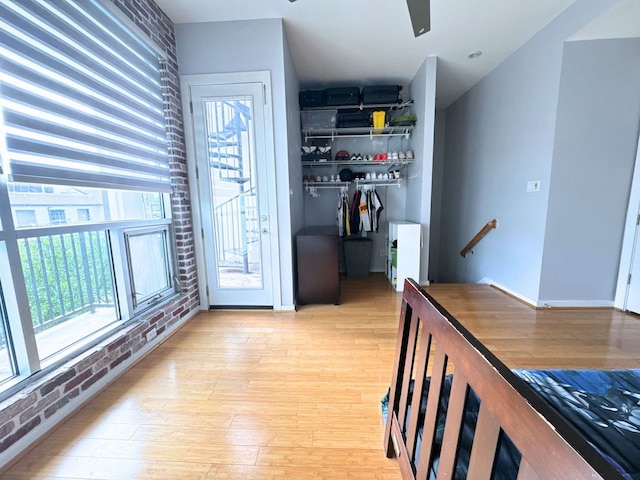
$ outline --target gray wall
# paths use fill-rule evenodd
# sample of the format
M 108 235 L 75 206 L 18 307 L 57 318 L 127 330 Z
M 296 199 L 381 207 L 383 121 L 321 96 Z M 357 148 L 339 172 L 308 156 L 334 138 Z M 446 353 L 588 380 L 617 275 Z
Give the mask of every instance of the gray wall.
M 281 262 L 284 268 L 292 272 L 292 285 L 296 284 L 297 280 L 295 276 L 296 269 L 295 264 L 295 234 L 304 227 L 304 203 L 302 183 L 302 171 L 300 159 L 301 138 L 299 134 L 300 128 L 300 119 L 298 101 L 299 83 L 297 73 L 286 37 L 283 34 L 283 44 L 285 79 L 287 135 L 287 153 L 286 160 L 288 164 L 288 196 L 290 211 L 289 218 L 279 217 L 280 226 L 289 225 L 290 246 L 288 251 L 281 248 Z M 281 234 L 285 236 L 285 229 L 281 227 Z M 292 299 L 295 302 L 295 286 Z
M 442 208 L 440 267 L 442 281 L 457 282 L 476 282 L 487 279 L 528 300 L 537 301 L 539 291 L 558 99 L 564 40 L 614 4 L 616 0 L 583 0 L 572 5 L 450 107 L 446 113 L 446 137 Z M 458 253 L 484 224 L 494 218 L 499 221 L 498 228 L 487 235 L 464 260 Z M 526 193 L 527 181 L 541 181 L 541 190 L 536 193 Z
M 281 303 L 284 307 L 294 307 L 293 273 L 291 253 L 292 249 L 292 236 L 289 177 L 289 130 L 292 124 L 289 120 L 287 109 L 287 97 L 295 87 L 290 84 L 294 82 L 289 59 L 285 67 L 284 33 L 281 19 L 267 19 L 263 20 L 180 24 L 175 26 L 178 55 L 179 71 L 181 75 L 267 71 L 271 71 L 276 175 L 277 190 L 275 194 L 277 206 L 278 224 L 278 239 L 280 247 Z M 300 135 L 298 130 L 290 135 Z
M 640 39 L 569 42 L 565 45 L 558 109 L 542 267 L 539 301 L 551 304 L 555 301 L 592 302 L 603 305 L 613 304 L 617 280 L 624 226 L 635 158 L 640 118 Z
M 293 132 L 287 136 L 288 144 L 288 154 L 289 176 L 290 188 L 289 192 L 290 198 L 290 214 L 291 230 L 293 234 L 304 227 L 304 202 L 302 180 L 302 169 L 300 157 L 301 138 L 299 134 L 293 134 L 300 131 L 300 119 L 298 97 L 298 93 L 300 89 L 297 73 L 285 34 L 284 41 L 284 58 L 287 116 L 288 132 Z
M 420 260 L 420 277 L 418 281 L 425 285 L 428 281 L 430 243 L 429 240 L 432 222 L 431 209 L 432 187 L 432 175 L 434 152 L 435 111 L 437 63 L 437 57 L 428 57 L 415 75 L 410 85 L 412 97 L 414 101 L 414 110 L 418 119 L 412 138 L 416 161 L 408 167 L 409 177 L 407 183 L 406 216 L 407 220 L 421 224 L 422 238 L 422 244 Z

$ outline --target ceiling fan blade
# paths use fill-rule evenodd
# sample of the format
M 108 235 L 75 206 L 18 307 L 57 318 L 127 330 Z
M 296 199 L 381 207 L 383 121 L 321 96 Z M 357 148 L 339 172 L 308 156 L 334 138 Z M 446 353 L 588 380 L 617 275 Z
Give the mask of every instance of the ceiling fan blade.
M 429 31 L 430 31 L 430 0 L 407 0 L 407 4 L 412 24 L 415 37 L 417 37 Z

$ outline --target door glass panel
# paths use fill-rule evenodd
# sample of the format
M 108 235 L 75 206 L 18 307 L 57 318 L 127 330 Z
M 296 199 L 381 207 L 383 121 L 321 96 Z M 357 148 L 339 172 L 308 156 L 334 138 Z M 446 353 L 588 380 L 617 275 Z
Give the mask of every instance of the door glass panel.
M 239 96 L 226 98 L 208 99 L 204 102 L 205 126 L 208 144 L 209 168 L 209 176 L 212 192 L 214 237 L 217 279 L 219 288 L 248 289 L 263 289 L 262 274 L 263 270 L 260 246 L 260 232 L 259 228 L 254 140 L 254 124 L 252 118 L 252 96 Z

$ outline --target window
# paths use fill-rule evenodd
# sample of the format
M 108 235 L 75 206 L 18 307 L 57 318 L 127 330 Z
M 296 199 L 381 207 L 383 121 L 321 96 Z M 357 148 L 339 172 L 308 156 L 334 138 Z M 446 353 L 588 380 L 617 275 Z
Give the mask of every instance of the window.
M 45 359 L 118 320 L 116 309 L 111 254 L 108 243 L 106 231 L 90 231 L 34 237 L 21 240 L 19 246 L 32 320 L 40 359 Z
M 56 209 L 50 208 L 48 214 L 49 212 L 49 223 L 52 225 L 56 225 L 68 223 L 66 221 L 66 214 L 64 209 Z
M 37 225 L 36 216 L 35 210 L 21 210 L 15 209 L 15 219 L 16 227 L 20 228 L 25 227 L 33 227 Z
M 130 230 L 125 232 L 126 248 L 132 293 L 133 308 L 137 311 L 154 304 L 173 291 L 171 261 L 168 229 L 165 227 L 160 229 L 156 228 L 139 230 Z
M 0 231 L 0 268 L 1 281 L 10 281 L 12 296 L 0 313 L 0 383 L 5 376 L 29 375 L 91 345 L 144 309 L 173 294 L 173 262 L 169 200 L 170 183 L 161 73 L 162 56 L 140 34 L 99 0 L 71 2 L 0 0 L 0 201 L 9 203 L 10 208 L 0 208 L 0 225 L 13 225 L 10 232 Z M 12 348 L 11 329 L 20 328 L 20 348 Z M 19 352 L 13 364 L 12 350 Z M 22 360 L 26 350 L 31 361 Z
M 90 217 L 90 210 L 87 208 L 80 208 L 78 209 L 77 210 L 77 221 L 80 222 L 89 222 L 91 218 Z
M 94 222 L 165 219 L 165 196 L 159 192 L 146 192 L 85 187 L 76 187 L 61 185 L 51 186 L 28 184 L 9 183 L 9 196 L 15 224 L 18 228 L 69 223 L 74 222 L 65 215 L 65 209 L 76 212 L 77 222 Z M 56 193 L 55 198 L 45 194 L 47 188 L 55 189 Z M 50 205 L 52 201 L 56 201 L 56 207 Z M 55 210 L 63 210 L 59 212 L 50 213 Z M 34 214 L 20 213 L 28 211 Z M 18 187 L 21 191 L 17 192 Z

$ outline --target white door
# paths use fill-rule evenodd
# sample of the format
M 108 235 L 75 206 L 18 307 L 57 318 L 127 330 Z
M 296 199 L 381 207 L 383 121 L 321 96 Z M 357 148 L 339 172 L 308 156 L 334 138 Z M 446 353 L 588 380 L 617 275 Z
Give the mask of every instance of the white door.
M 617 286 L 614 306 L 640 314 L 640 186 L 640 136 L 639 139 L 636 154 L 633 176 L 626 217 Z
M 636 223 L 634 242 L 630 272 L 629 282 L 627 292 L 626 310 L 628 310 L 636 313 L 640 313 L 640 235 L 638 223 L 640 223 L 640 211 L 637 218 L 639 222 Z
M 271 240 L 268 187 L 273 178 L 273 168 L 269 169 L 266 137 L 264 83 L 229 84 L 191 85 L 189 90 L 192 107 L 192 119 L 203 242 L 203 248 L 209 304 L 211 308 L 242 306 L 261 307 L 273 307 L 273 296 L 271 262 L 271 245 L 278 243 Z

